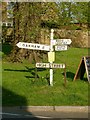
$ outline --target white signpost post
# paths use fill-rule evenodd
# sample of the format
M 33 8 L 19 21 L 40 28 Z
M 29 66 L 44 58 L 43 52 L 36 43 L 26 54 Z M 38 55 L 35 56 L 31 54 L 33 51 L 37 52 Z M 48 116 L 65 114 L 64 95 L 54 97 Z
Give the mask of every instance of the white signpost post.
M 20 42 L 16 44 L 19 48 L 31 49 L 36 50 L 41 50 L 48 51 L 48 59 L 49 63 L 36 63 L 36 68 L 49 68 L 50 70 L 50 85 L 53 86 L 53 68 L 64 68 L 65 69 L 66 68 L 65 64 L 61 64 L 53 63 L 55 60 L 55 56 L 54 47 L 55 45 L 55 51 L 64 51 L 68 49 L 67 45 L 70 45 L 72 41 L 70 40 L 72 39 L 53 39 L 53 35 L 54 31 L 55 30 L 51 29 L 50 41 L 50 45 L 51 46 L 42 44 L 34 43 L 30 43 Z M 66 77 L 66 74 L 65 75 Z M 66 80 L 65 81 L 66 83 Z
M 53 40 L 53 34 L 54 30 L 52 28 L 51 30 L 51 34 L 50 38 L 51 36 L 50 40 L 51 38 L 50 43 L 50 52 L 53 52 L 53 45 L 51 41 Z M 53 70 L 54 69 L 50 68 L 50 85 L 53 86 Z M 54 61 L 50 61 L 51 65 Z

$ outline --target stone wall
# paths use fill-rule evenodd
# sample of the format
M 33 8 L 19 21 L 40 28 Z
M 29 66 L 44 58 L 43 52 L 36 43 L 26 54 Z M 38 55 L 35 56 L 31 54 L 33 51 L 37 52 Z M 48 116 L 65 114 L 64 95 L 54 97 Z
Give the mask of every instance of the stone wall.
M 58 29 L 54 29 L 54 39 L 71 39 L 72 41 L 72 42 L 71 46 L 74 47 L 82 47 L 86 48 L 90 47 L 89 40 L 90 36 L 88 36 L 88 30 L 83 31 L 85 30 L 68 30 L 60 29 L 62 30 Z M 46 29 L 42 29 L 41 32 L 41 43 L 45 44 L 49 44 L 50 42 L 50 30 Z

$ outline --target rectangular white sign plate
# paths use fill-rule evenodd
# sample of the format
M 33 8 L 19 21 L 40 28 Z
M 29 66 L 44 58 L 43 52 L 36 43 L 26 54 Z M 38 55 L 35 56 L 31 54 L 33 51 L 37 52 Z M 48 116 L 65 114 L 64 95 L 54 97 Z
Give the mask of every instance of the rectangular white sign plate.
M 53 68 L 65 68 L 65 64 L 59 64 L 53 63 L 53 65 L 52 63 L 50 67 Z
M 70 40 L 72 39 L 53 39 L 55 40 L 51 40 L 52 45 L 70 45 L 72 41 Z
M 49 51 L 50 50 L 50 46 L 49 45 L 45 45 L 36 43 L 30 43 L 20 42 L 16 44 L 19 48 L 31 49 L 36 50 L 40 50 Z
M 64 46 L 55 46 L 55 51 L 64 51 L 68 49 L 67 45 L 62 45 Z
M 36 63 L 36 67 L 39 68 L 65 68 L 65 64 L 61 64 L 53 63 Z
M 49 68 L 49 63 L 36 63 L 36 67 L 39 68 Z

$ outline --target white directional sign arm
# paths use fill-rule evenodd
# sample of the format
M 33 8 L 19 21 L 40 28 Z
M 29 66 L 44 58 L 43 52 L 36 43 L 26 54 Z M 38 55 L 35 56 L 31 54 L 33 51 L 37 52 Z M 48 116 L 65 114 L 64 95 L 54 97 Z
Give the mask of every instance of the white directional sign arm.
M 71 39 L 61 39 L 61 43 L 65 45 L 67 45 L 71 44 L 72 40 L 71 42 Z
M 49 51 L 50 50 L 50 46 L 49 45 L 45 45 L 36 43 L 30 43 L 20 42 L 16 44 L 19 48 L 31 49 L 36 50 L 42 50 Z
M 52 39 L 52 44 L 55 45 L 70 45 L 72 41 L 70 40 L 72 39 L 54 39 L 53 41 Z

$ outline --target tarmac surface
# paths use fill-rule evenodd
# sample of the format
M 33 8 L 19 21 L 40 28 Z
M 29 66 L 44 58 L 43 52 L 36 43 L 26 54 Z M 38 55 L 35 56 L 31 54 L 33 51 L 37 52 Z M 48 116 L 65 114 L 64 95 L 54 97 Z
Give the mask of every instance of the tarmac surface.
M 16 120 L 20 119 L 18 120 L 22 119 L 20 120 L 26 119 L 24 120 L 29 119 L 27 120 L 31 119 L 34 120 L 32 119 L 39 120 L 57 120 L 55 119 L 64 120 L 89 120 L 89 107 L 87 106 L 17 106 L 15 107 L 4 107 L 2 108 L 2 112 L 0 114 L 1 115 L 3 119 L 1 120 L 10 120 L 12 119 Z

